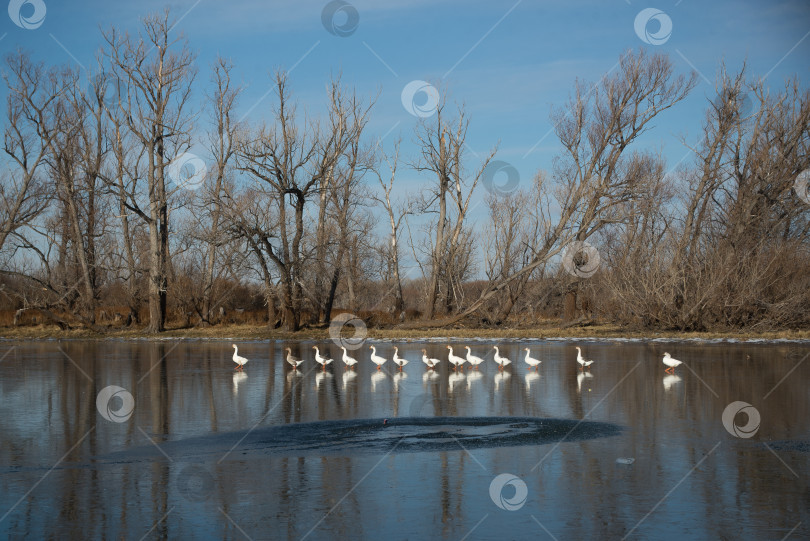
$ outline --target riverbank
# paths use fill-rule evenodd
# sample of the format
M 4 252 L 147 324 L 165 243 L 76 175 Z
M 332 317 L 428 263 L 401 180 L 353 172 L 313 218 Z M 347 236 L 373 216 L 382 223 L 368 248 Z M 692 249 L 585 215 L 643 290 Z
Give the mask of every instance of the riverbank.
M 472 328 L 464 327 L 433 329 L 421 329 L 373 328 L 366 331 L 368 338 L 377 339 L 472 338 L 504 339 L 535 338 L 539 339 L 592 338 L 663 339 L 748 340 L 810 340 L 810 330 L 788 330 L 757 332 L 746 330 L 718 332 L 688 332 L 640 330 L 605 324 L 561 329 L 559 323 L 550 323 L 543 325 L 502 328 Z M 63 330 L 55 326 L 39 326 L 8 328 L 0 328 L 0 338 L 9 340 L 70 339 L 104 340 L 111 339 L 188 339 L 285 340 L 330 339 L 329 328 L 310 328 L 295 332 L 271 330 L 264 326 L 250 325 L 225 325 L 205 328 L 183 328 L 171 329 L 159 334 L 145 333 L 143 329 L 112 329 L 108 332 L 100 333 L 85 329 Z M 353 327 L 347 326 L 344 333 L 346 337 L 352 337 Z

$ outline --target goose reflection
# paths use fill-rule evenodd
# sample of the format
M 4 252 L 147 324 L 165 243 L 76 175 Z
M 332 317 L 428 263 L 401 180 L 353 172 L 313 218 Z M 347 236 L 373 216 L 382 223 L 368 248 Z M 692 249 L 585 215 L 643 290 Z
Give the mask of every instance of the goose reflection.
M 506 382 L 511 376 L 510 372 L 504 370 L 498 372 L 494 377 L 495 391 L 498 391 L 501 384 Z
M 476 370 L 468 373 L 467 376 L 467 389 L 470 390 L 473 382 L 483 379 L 483 375 L 480 371 Z
M 581 392 L 582 382 L 586 379 L 592 379 L 594 376 L 589 372 L 580 371 L 577 375 L 577 393 Z
M 238 389 L 239 385 L 248 379 L 248 375 L 242 371 L 238 371 L 233 374 L 233 391 L 234 395 L 238 395 Z
M 318 371 L 315 376 L 316 390 L 320 390 L 321 385 L 325 379 L 329 379 L 333 377 L 331 372 L 322 371 Z
M 371 387 L 372 392 L 376 392 L 377 385 L 386 380 L 388 376 L 385 372 L 377 371 L 371 375 L 371 382 L 372 386 Z
M 529 390 L 530 392 L 532 383 L 538 381 L 540 378 L 539 373 L 535 372 L 529 372 L 525 375 L 526 389 L 528 392 Z
M 439 378 L 439 374 L 434 370 L 428 370 L 423 373 L 422 379 L 423 383 L 423 384 L 427 385 L 429 382 L 435 380 Z
M 287 372 L 286 378 L 288 385 L 291 385 L 297 382 L 302 376 L 301 372 L 298 370 L 293 369 L 295 370 L 291 370 Z
M 682 381 L 681 377 L 675 374 L 670 374 L 665 376 L 662 381 L 665 391 L 670 391 L 674 385 Z
M 353 382 L 357 376 L 356 372 L 352 370 L 348 370 L 343 372 L 342 378 L 343 382 L 343 386 L 344 390 L 347 388 L 348 384 Z
M 399 391 L 399 385 L 401 381 L 407 379 L 408 375 L 403 371 L 399 371 L 395 373 L 393 377 L 394 391 L 397 392 Z
M 455 387 L 465 381 L 466 377 L 464 373 L 455 372 L 450 374 L 448 380 L 448 390 L 451 394 L 453 392 Z

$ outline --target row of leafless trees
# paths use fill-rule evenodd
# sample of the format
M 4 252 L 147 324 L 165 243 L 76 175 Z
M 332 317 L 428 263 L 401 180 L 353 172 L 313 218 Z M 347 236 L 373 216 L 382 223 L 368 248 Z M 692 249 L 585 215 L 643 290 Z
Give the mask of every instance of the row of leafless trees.
M 596 317 L 639 326 L 686 329 L 805 325 L 810 322 L 808 284 L 810 206 L 806 193 L 797 193 L 796 179 L 808 166 L 809 94 L 794 80 L 776 91 L 740 72 L 719 74 L 716 100 L 708 104 L 702 138 L 672 172 L 658 153 L 640 147 L 638 139 L 652 128 L 658 115 L 681 102 L 697 84 L 694 76 L 676 75 L 667 56 L 625 52 L 617 69 L 593 87 L 578 81 L 569 102 L 552 113 L 562 150 L 550 172 L 541 172 L 521 190 L 492 189 L 495 149 L 476 161 L 465 155 L 469 119 L 463 107 L 454 108 L 442 100 L 435 115 L 419 123 L 414 134 L 417 155 L 402 156 L 399 143 L 383 146 L 365 133 L 375 99 L 363 99 L 337 79 L 328 86 L 325 113 L 316 117 L 298 109 L 285 72 L 276 72 L 274 105 L 263 105 L 261 124 L 239 119 L 241 88 L 231 80 L 232 64 L 220 58 L 209 68 L 209 81 L 199 81 L 192 50 L 183 38 L 172 38 L 169 12 L 147 17 L 136 35 L 108 29 L 93 72 L 38 63 L 21 51 L 7 56 L 4 77 L 9 92 L 3 144 L 6 157 L 0 187 L 0 282 L 4 307 L 20 311 L 36 309 L 61 326 L 77 323 L 100 330 L 99 314 L 112 310 L 152 332 L 163 331 L 172 313 L 188 324 L 210 325 L 225 321 L 225 311 L 261 306 L 270 325 L 296 330 L 305 325 L 328 324 L 336 308 L 411 325 L 449 325 L 468 318 L 492 325 L 550 315 L 577 321 Z M 599 250 L 598 271 L 579 273 L 594 253 L 575 253 L 565 269 L 559 261 L 566 248 L 585 241 Z M 489 222 L 471 224 L 471 203 L 486 188 Z M 416 191 L 397 187 L 403 169 L 418 172 L 425 181 Z M 402 261 L 413 261 L 418 274 L 404 272 Z
M 600 232 L 611 270 L 598 287 L 614 302 L 611 316 L 624 321 L 638 321 L 646 325 L 688 329 L 702 329 L 715 327 L 796 326 L 810 322 L 808 238 L 810 211 L 806 189 L 795 179 L 808 168 L 808 130 L 810 126 L 810 105 L 807 92 L 792 80 L 780 92 L 769 91 L 762 82 L 746 83 L 743 74 L 722 73 L 718 87 L 720 97 L 707 112 L 701 141 L 694 147 L 694 164 L 680 169 L 675 183 L 659 177 L 664 165 L 655 159 L 649 165 L 655 173 L 645 195 L 633 203 L 620 226 Z

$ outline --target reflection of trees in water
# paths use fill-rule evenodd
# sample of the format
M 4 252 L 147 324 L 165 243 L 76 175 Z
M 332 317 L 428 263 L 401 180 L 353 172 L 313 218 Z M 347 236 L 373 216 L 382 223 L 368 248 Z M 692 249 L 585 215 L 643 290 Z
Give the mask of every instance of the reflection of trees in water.
M 232 369 L 224 343 L 113 343 L 65 342 L 23 344 L 0 365 L 2 404 L 0 462 L 10 466 L 35 465 L 38 469 L 8 473 L 12 488 L 1 498 L 6 512 L 66 452 L 64 467 L 77 462 L 82 467 L 56 468 L 0 525 L 6 531 L 29 531 L 52 535 L 115 537 L 141 535 L 174 507 L 153 532 L 163 538 L 199 531 L 187 520 L 197 510 L 178 494 L 175 481 L 185 462 L 164 459 L 134 464 L 94 464 L 89 459 L 117 450 L 152 446 L 138 427 L 157 443 L 202 434 L 248 429 L 270 411 L 259 427 L 318 420 L 409 415 L 411 401 L 423 395 L 420 416 L 517 415 L 610 421 L 629 427 L 618 437 L 561 445 L 529 476 L 526 471 L 550 451 L 552 446 L 521 447 L 517 455 L 508 450 L 470 450 L 487 468 L 515 464 L 515 473 L 526 480 L 534 502 L 554 510 L 568 537 L 597 533 L 621 537 L 719 441 L 723 442 L 673 495 L 672 506 L 699 503 L 704 524 L 763 524 L 781 527 L 785 509 L 801 520 L 807 515 L 797 507 L 808 490 L 805 478 L 797 479 L 760 441 L 805 439 L 810 421 L 798 413 L 810 409 L 807 387 L 807 346 L 667 343 L 665 348 L 688 364 L 679 374 L 681 381 L 665 389 L 661 344 L 586 343 L 587 356 L 598 360 L 578 394 L 572 343 L 543 345 L 540 378 L 527 387 L 525 363 L 517 363 L 495 392 L 495 368 L 490 359 L 482 366 L 481 377 L 470 386 L 459 385 L 449 394 L 448 365 L 441 364 L 435 379 L 422 380 L 423 366 L 409 366 L 395 393 L 392 380 L 371 393 L 373 365 L 362 358 L 354 380 L 344 387 L 341 368 L 315 393 L 313 362 L 289 379 L 282 344 L 250 344 L 254 364 L 237 397 L 232 392 Z M 383 457 L 379 455 L 244 458 L 236 451 L 225 460 L 203 460 L 216 485 L 206 505 L 221 508 L 242 525 L 246 502 L 263 517 L 278 517 L 278 534 L 300 537 Z M 462 525 L 475 526 L 470 510 L 479 503 L 478 477 L 488 475 L 466 451 L 431 452 L 388 456 L 319 527 L 340 533 L 371 527 L 358 518 L 385 512 L 397 518 L 404 508 L 374 501 L 381 493 L 390 497 L 395 483 L 407 483 L 410 469 L 429 480 L 421 497 L 438 534 L 455 532 Z M 721 413 L 732 399 L 753 403 L 763 417 L 760 432 L 750 440 L 733 439 L 722 426 Z M 132 392 L 137 406 L 130 421 L 119 424 L 103 420 L 96 410 L 95 397 L 104 386 L 118 384 Z M 773 451 L 801 476 L 802 454 L 787 447 Z M 239 534 L 221 515 L 199 519 L 214 532 Z M 568 510 L 590 509 L 589 520 L 568 522 Z M 617 456 L 636 457 L 632 468 L 619 469 L 613 464 Z M 402 352 L 415 359 L 424 345 L 411 343 Z M 503 352 L 515 358 L 512 343 Z M 560 489 L 556 502 L 549 494 Z

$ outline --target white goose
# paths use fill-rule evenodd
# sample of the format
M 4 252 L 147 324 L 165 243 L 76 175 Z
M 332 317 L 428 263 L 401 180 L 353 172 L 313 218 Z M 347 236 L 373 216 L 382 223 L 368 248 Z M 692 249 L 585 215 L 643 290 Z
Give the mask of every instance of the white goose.
M 286 348 L 287 354 L 286 361 L 291 365 L 294 370 L 304 362 L 304 361 L 293 356 L 289 347 Z
M 355 364 L 356 365 L 358 361 L 354 358 L 350 356 L 348 356 L 346 348 L 343 346 L 341 346 L 342 351 L 343 349 L 343 354 L 342 359 L 344 363 L 349 369 L 353 368 Z
M 535 368 L 539 372 L 539 364 L 543 361 L 530 357 L 530 348 L 523 348 L 526 352 L 525 362 L 528 364 L 530 369 Z
M 581 365 L 581 369 L 585 370 L 583 369 L 586 367 L 588 367 L 595 361 L 591 360 L 586 360 L 586 359 L 582 357 L 581 349 L 577 346 L 576 348 L 578 352 L 577 358 L 577 362 Z
M 466 350 L 467 350 L 466 359 L 474 369 L 478 369 L 478 366 L 483 362 L 482 358 L 475 356 L 471 354 L 471 349 L 469 346 L 465 346 Z
M 327 364 L 328 365 L 334 360 L 321 355 L 317 346 L 313 346 L 316 352 L 315 357 L 315 361 L 322 365 L 324 372 Z
M 371 345 L 369 346 L 372 351 L 371 357 L 371 361 L 377 365 L 377 370 L 380 370 L 382 365 L 388 360 L 376 354 L 376 350 L 375 346 Z
M 495 362 L 499 365 L 499 369 L 502 370 L 509 364 L 512 362 L 509 359 L 500 355 L 498 347 L 494 346 L 495 353 L 494 358 Z
M 399 357 L 398 352 L 398 347 L 395 346 L 394 349 L 393 362 L 399 366 L 399 371 L 402 371 L 404 367 L 409 361 L 406 359 Z
M 440 361 L 439 359 L 431 358 L 429 358 L 427 354 L 426 349 L 422 349 L 422 354 L 423 352 L 422 358 L 423 362 L 427 365 L 428 369 L 433 369 L 437 366 Z
M 232 358 L 237 365 L 236 370 L 243 370 L 243 366 L 248 362 L 248 359 L 244 357 L 238 355 L 238 348 L 236 344 L 231 344 L 235 351 Z
M 455 371 L 458 367 L 463 369 L 463 365 L 466 361 L 466 359 L 457 356 L 453 354 L 453 350 L 452 346 L 447 345 L 447 349 L 449 349 L 448 360 L 453 366 Z
M 672 358 L 669 353 L 665 352 L 663 358 L 663 362 L 668 368 L 664 371 L 671 374 L 674 374 L 674 369 L 682 364 L 682 361 Z

